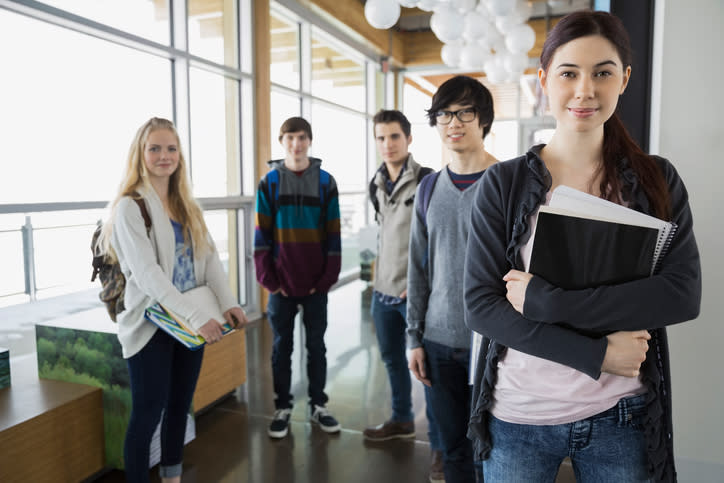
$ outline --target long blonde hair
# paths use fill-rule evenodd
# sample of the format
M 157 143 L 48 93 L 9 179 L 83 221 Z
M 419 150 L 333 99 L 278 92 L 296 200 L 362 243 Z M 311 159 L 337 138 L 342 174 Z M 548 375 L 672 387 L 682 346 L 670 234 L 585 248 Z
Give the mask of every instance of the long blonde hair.
M 111 204 L 111 213 L 109 218 L 103 226 L 99 244 L 103 253 L 115 261 L 116 255 L 110 243 L 118 203 L 123 197 L 142 198 L 137 189 L 143 186 L 145 190 L 153 190 L 144 160 L 144 152 L 147 140 L 150 134 L 157 130 L 167 130 L 172 132 L 176 138 L 179 156 L 179 165 L 169 179 L 168 200 L 171 211 L 183 228 L 184 238 L 190 232 L 193 249 L 196 255 L 201 256 L 212 248 L 208 236 L 208 230 L 203 217 L 203 213 L 193 195 L 187 172 L 186 162 L 181 149 L 179 136 L 173 123 L 166 119 L 153 117 L 139 128 L 131 144 L 127 159 L 125 173 L 120 184 L 118 194 Z

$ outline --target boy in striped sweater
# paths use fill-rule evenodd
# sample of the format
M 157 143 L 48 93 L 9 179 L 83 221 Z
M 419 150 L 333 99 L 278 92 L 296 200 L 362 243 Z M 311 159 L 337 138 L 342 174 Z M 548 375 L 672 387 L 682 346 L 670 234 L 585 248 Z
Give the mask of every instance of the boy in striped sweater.
M 254 257 L 257 281 L 270 292 L 267 309 L 267 316 L 273 331 L 272 368 L 276 410 L 268 431 L 270 438 L 281 438 L 287 435 L 292 407 L 292 396 L 290 392 L 294 320 L 300 304 L 303 308 L 303 321 L 306 337 L 310 419 L 327 432 L 338 432 L 341 426 L 326 408 L 328 398 L 324 391 L 327 369 L 324 336 L 327 325 L 327 293 L 338 278 L 341 262 L 340 215 L 336 182 L 329 173 L 321 169 L 321 160 L 307 156 L 312 140 L 311 126 L 304 118 L 292 117 L 284 122 L 280 129 L 279 140 L 286 150 L 285 159 L 269 161 L 271 171 L 264 176 L 258 186 L 256 201 L 256 223 L 254 247 Z

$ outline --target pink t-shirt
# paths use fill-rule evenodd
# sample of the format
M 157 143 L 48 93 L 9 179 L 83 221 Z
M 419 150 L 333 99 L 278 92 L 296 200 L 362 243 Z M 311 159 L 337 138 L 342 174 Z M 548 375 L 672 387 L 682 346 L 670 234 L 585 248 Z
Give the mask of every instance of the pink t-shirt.
M 492 414 L 497 418 L 511 423 L 539 425 L 549 425 L 571 423 L 594 415 L 613 407 L 621 398 L 646 392 L 640 378 L 631 378 L 602 373 L 597 381 L 587 375 L 567 366 L 526 354 L 509 348 L 498 364 L 498 377 L 493 396 Z M 534 231 L 529 240 L 521 249 L 521 257 L 527 270 L 529 266 L 534 236 Z M 537 216 L 537 211 L 529 218 L 530 226 L 535 227 Z M 551 194 L 549 191 L 545 204 L 549 203 Z

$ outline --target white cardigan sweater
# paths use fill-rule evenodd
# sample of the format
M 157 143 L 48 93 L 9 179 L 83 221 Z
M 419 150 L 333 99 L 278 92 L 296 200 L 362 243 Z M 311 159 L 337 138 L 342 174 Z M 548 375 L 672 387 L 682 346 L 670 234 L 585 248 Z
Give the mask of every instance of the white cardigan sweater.
M 128 196 L 118 202 L 111 239 L 111 244 L 117 255 L 126 280 L 125 299 L 125 310 L 118 315 L 118 335 L 124 358 L 130 358 L 144 347 L 158 328 L 144 317 L 145 309 L 157 302 L 161 303 L 188 320 L 195 329 L 201 328 L 212 316 L 187 302 L 172 282 L 175 259 L 175 237 L 172 225 L 157 194 L 152 190 L 138 189 L 143 197 L 153 225 L 148 238 L 140 207 Z M 207 285 L 215 293 L 223 312 L 239 305 L 230 290 L 227 277 L 212 240 L 213 249 L 201 258 L 194 248 L 193 255 L 194 270 L 197 285 Z

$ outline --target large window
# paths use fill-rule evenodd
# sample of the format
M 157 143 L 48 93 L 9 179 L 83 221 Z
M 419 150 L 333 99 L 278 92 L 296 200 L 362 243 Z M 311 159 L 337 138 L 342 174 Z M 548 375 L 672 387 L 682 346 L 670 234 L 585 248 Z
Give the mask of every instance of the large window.
M 429 121 L 426 115 L 426 110 L 430 108 L 431 102 L 431 96 L 406 82 L 403 87 L 404 112 L 411 124 L 412 143 L 409 148 L 416 161 L 422 165 L 438 170 L 448 161 L 444 159 L 442 143 L 436 128 L 429 125 Z
M 243 105 L 248 112 L 242 112 L 241 92 L 250 100 L 251 84 L 248 37 L 240 38 L 239 25 L 247 33 L 251 24 L 251 0 L 188 0 L 51 0 L 45 3 L 23 4 L 4 3 L 0 10 L 0 45 L 16 47 L 0 50 L 4 75 L 0 76 L 0 131 L 4 142 L 0 143 L 0 265 L 4 271 L 0 281 L 0 307 L 85 291 L 98 293 L 99 282 L 90 283 L 90 238 L 98 220 L 107 217 L 104 207 L 116 194 L 131 141 L 138 127 L 153 115 L 174 120 L 181 136 L 181 146 L 189 162 L 193 190 L 206 210 L 205 216 L 236 293 L 251 312 L 256 311 L 256 292 L 248 252 L 254 188 L 254 132 L 251 102 Z M 13 321 L 0 319 L 0 326 Z
M 108 200 L 117 187 L 130 143 L 137 127 L 153 115 L 172 118 L 171 65 L 168 60 L 55 26 L 0 9 L 0 45 L 23 47 L 0 49 L 0 62 L 3 66 L 3 74 L 0 78 L 0 130 L 3 140 L 0 144 L 0 158 L 3 169 L 0 178 L 0 203 L 52 202 L 86 200 Z
M 299 23 L 294 21 L 290 20 L 281 13 L 277 11 L 271 11 L 271 50 L 270 54 L 271 58 L 271 66 L 270 66 L 272 82 L 294 89 L 299 89 L 300 85 L 300 74 Z
M 278 137 L 279 130 L 284 121 L 292 116 L 301 116 L 301 105 L 299 95 L 291 95 L 283 91 L 278 91 L 273 89 L 271 93 L 271 121 L 270 126 L 272 159 L 280 159 L 285 157 L 285 151 L 282 145 L 278 141 Z M 317 131 L 315 126 L 313 126 L 313 136 Z
M 365 125 L 366 121 L 364 116 L 353 113 L 321 103 L 316 102 L 312 104 L 311 117 L 313 121 L 314 137 L 313 148 L 314 155 L 323 159 L 322 167 L 331 173 L 335 178 L 340 192 L 364 192 L 367 183 L 366 176 L 366 136 Z
M 191 109 L 191 169 L 195 195 L 205 197 L 216 197 L 240 194 L 239 133 L 239 105 L 238 82 L 220 75 L 192 67 L 190 75 Z
M 342 272 L 359 267 L 358 232 L 365 224 L 366 188 L 367 184 L 366 141 L 367 134 L 365 129 L 366 121 L 364 116 L 316 102 L 312 106 L 312 118 L 314 122 L 314 155 L 322 159 L 322 167 L 333 175 L 337 183 L 339 194 L 340 218 L 342 241 Z
M 312 57 L 311 73 L 312 77 L 311 90 L 314 96 L 324 98 L 329 101 L 361 111 L 365 110 L 366 88 L 365 63 L 350 51 L 332 40 L 319 29 L 313 28 L 311 41 Z
M 170 36 L 169 19 L 169 4 L 167 0 L 45 0 L 44 3 L 79 16 L 98 22 L 135 35 L 141 36 L 162 44 L 168 44 Z
M 233 0 L 188 0 L 187 4 L 188 10 L 188 36 L 189 50 L 193 54 L 234 68 L 238 67 L 237 12 L 236 8 L 237 2 Z

